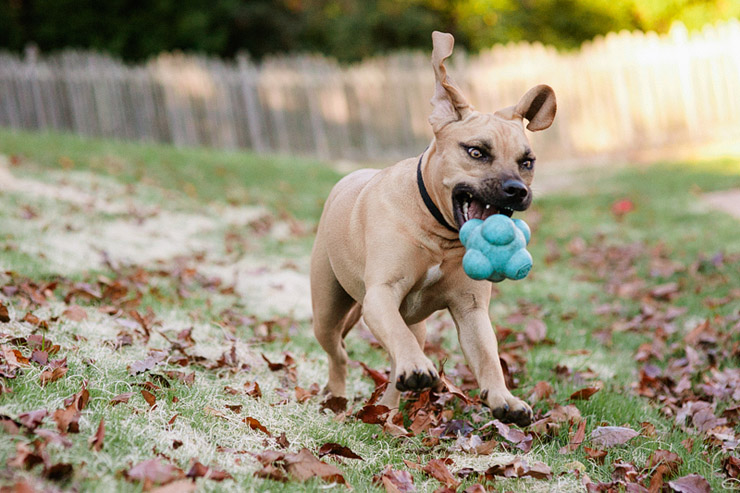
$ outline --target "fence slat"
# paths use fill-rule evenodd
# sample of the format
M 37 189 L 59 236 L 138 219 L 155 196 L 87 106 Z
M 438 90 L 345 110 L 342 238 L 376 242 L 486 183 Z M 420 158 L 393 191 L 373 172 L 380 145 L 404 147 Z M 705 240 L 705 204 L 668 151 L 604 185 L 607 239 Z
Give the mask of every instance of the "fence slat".
M 169 142 L 179 146 L 248 147 L 259 153 L 296 153 L 331 159 L 354 159 L 378 161 L 419 153 L 432 135 L 427 121 L 434 82 L 428 53 L 404 53 L 373 58 L 347 67 L 319 56 L 281 56 L 256 65 L 243 55 L 232 61 L 178 54 L 163 54 L 142 65 L 127 65 L 112 57 L 91 52 L 71 51 L 45 56 L 29 49 L 23 56 L 0 52 L 0 126 L 24 129 L 52 129 L 124 139 Z M 678 23 L 667 34 L 614 32 L 584 44 L 578 52 L 563 53 L 537 43 L 509 43 L 472 55 L 460 51 L 450 60 L 448 69 L 478 109 L 488 112 L 513 104 L 532 84 L 549 83 L 558 95 L 559 114 L 551 131 L 531 136 L 538 151 L 554 158 L 583 157 L 595 153 L 616 153 L 681 144 L 699 144 L 710 139 L 740 137 L 740 49 L 740 20 L 731 20 L 691 32 Z

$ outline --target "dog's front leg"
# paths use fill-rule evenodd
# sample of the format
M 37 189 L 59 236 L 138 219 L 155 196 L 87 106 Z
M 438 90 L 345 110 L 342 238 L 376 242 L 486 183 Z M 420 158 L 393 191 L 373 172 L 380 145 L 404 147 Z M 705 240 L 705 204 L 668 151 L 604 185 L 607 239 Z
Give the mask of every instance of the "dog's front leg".
M 439 380 L 438 374 L 433 364 L 424 354 L 415 335 L 403 320 L 399 310 L 404 293 L 403 289 L 389 284 L 380 284 L 368 288 L 363 302 L 363 319 L 375 337 L 387 351 L 391 360 L 392 370 L 389 387 L 380 403 L 392 407 L 398 407 L 399 391 L 422 390 L 434 386 Z
M 528 425 L 532 419 L 532 411 L 529 405 L 523 401 L 513 396 L 506 386 L 504 376 L 499 357 L 497 341 L 486 309 L 488 303 L 473 296 L 472 304 L 467 296 L 465 301 L 450 306 L 450 312 L 455 322 L 461 347 L 468 363 L 481 388 L 481 396 L 491 408 L 494 417 L 506 422 L 512 422 L 522 426 Z

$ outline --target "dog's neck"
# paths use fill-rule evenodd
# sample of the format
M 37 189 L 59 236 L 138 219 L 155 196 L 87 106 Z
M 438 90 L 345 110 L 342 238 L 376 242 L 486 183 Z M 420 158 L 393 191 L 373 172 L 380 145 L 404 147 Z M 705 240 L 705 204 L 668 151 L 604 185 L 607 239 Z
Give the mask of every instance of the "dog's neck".
M 436 220 L 437 222 L 448 230 L 453 233 L 458 234 L 458 230 L 447 222 L 439 208 L 437 206 L 427 190 L 424 182 L 422 170 L 422 164 L 426 149 L 420 156 L 417 166 L 417 183 L 420 194 L 427 209 Z

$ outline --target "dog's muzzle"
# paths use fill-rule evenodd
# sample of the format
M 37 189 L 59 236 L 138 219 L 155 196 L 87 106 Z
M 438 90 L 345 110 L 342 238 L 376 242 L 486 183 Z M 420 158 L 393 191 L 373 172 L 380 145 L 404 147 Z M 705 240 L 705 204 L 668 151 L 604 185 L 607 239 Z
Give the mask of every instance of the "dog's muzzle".
M 452 194 L 453 212 L 458 228 L 467 221 L 474 218 L 484 220 L 493 214 L 501 214 L 511 217 L 514 211 L 522 211 L 527 209 L 531 203 L 531 191 L 523 182 L 513 179 L 508 179 L 501 181 L 486 181 L 480 189 L 468 184 L 459 184 L 454 187 Z

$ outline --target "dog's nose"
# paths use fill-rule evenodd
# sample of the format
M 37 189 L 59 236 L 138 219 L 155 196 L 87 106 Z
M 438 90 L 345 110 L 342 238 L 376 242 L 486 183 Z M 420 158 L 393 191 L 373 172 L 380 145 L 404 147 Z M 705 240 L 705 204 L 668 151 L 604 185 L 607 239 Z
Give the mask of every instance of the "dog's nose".
M 522 182 L 514 179 L 510 179 L 505 181 L 502 185 L 502 189 L 504 194 L 508 199 L 521 201 L 522 202 L 526 200 L 529 194 L 529 190 L 526 185 Z

